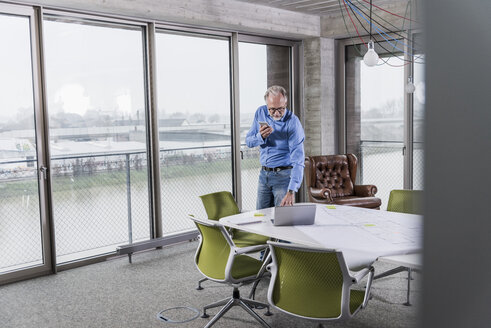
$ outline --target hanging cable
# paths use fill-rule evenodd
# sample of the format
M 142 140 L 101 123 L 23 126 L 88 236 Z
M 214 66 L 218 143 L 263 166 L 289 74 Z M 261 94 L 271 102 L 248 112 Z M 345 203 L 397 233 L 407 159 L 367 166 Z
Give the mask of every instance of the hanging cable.
M 369 10 L 370 16 L 370 29 L 369 36 L 370 34 L 370 39 L 372 39 L 372 0 L 370 0 L 370 12 Z
M 358 45 L 355 44 L 353 38 L 354 37 L 351 37 L 347 24 L 344 16 L 344 12 L 343 8 L 341 4 L 341 0 L 338 0 L 339 8 L 342 15 L 343 20 L 346 30 L 348 36 L 352 44 L 353 48 L 357 51 L 361 58 L 363 55 L 359 49 Z
M 397 43 L 402 43 L 403 45 L 407 45 L 403 42 L 400 42 L 400 41 L 394 38 L 392 38 L 383 31 L 379 29 L 376 25 L 374 25 L 370 22 L 367 19 L 364 15 L 355 8 L 353 8 L 352 4 L 351 4 L 350 0 L 344 0 L 347 5 L 354 9 L 354 10 L 356 12 L 366 21 L 370 24 L 370 28 L 371 27 L 373 26 L 379 35 L 386 41 L 400 51 L 404 53 L 407 53 L 402 49 L 401 49 L 395 45 L 382 35 L 383 34 L 384 34 L 389 38 L 393 40 Z
M 386 20 L 375 12 L 373 12 L 373 15 L 377 16 L 380 20 L 386 23 L 391 26 L 393 30 L 384 25 L 374 18 L 371 20 L 380 26 L 387 31 L 409 41 L 410 39 L 402 34 L 395 31 L 404 31 L 404 27 L 405 23 L 404 19 L 403 22 L 402 27 L 398 27 Z M 369 10 L 369 8 L 360 0 L 356 0 L 358 4 L 362 6 L 365 10 Z M 358 6 L 351 2 L 353 6 L 363 13 L 363 14 L 367 15 L 365 11 L 364 11 Z M 410 1 L 410 0 L 407 3 L 405 13 L 406 16 L 409 7 Z M 413 44 L 418 44 L 414 42 Z
M 384 50 L 388 53 L 392 55 L 393 57 L 397 57 L 397 58 L 409 63 L 411 61 L 406 60 L 403 58 L 401 59 L 397 54 L 392 51 L 391 51 L 384 47 L 381 43 L 377 42 L 378 45 Z M 365 31 L 366 33 L 370 33 L 369 32 L 363 25 L 356 14 L 354 12 L 352 8 L 350 8 L 355 17 L 358 21 L 358 22 L 362 27 Z M 395 66 L 392 64 L 388 63 L 388 61 L 385 61 L 381 56 L 380 59 L 384 62 L 381 64 L 377 64 L 377 66 L 380 66 L 384 64 L 388 64 L 386 65 L 397 67 L 402 65 L 396 66 Z M 407 65 L 405 64 L 402 66 Z
M 348 15 L 352 23 L 355 28 L 357 34 L 359 38 L 366 47 L 368 48 L 368 47 L 364 41 L 361 37 L 357 28 L 357 27 L 354 22 L 349 12 L 348 8 L 345 3 L 344 5 L 347 13 L 348 13 Z
M 402 18 L 406 20 L 412 21 L 416 23 L 418 23 L 418 22 L 406 17 L 402 16 L 399 15 L 391 12 L 375 5 L 373 5 L 375 7 L 383 11 L 395 16 Z M 363 1 L 367 3 L 369 2 L 366 0 L 361 0 Z M 370 5 L 372 6 L 372 1 L 370 0 Z
M 392 47 L 392 50 L 389 50 L 383 46 L 381 42 L 374 41 L 380 46 L 380 47 L 388 53 L 389 53 L 393 56 L 398 58 L 403 61 L 408 62 L 412 62 L 412 60 L 408 60 L 403 58 L 398 57 L 394 50 L 396 48 Z M 350 7 L 350 9 L 360 25 L 365 31 L 368 35 L 369 32 L 364 26 L 361 22 L 357 15 L 355 13 L 353 9 L 353 8 Z M 390 32 L 399 36 L 400 36 L 398 33 Z M 408 38 L 404 38 L 406 39 L 409 41 L 411 40 Z M 392 66 L 392 64 L 386 63 L 390 66 Z M 357 6 L 353 4 L 353 5 L 356 9 Z M 361 9 L 360 11 L 366 15 Z M 408 5 L 406 8 L 406 12 L 408 7 Z M 372 20 L 375 22 L 376 22 L 374 19 Z M 414 59 L 420 59 L 418 58 L 420 57 L 416 58 Z M 404 26 L 404 21 L 403 24 Z
M 354 39 L 349 30 L 344 13 L 343 7 L 341 4 L 341 0 L 338 0 L 338 4 L 346 31 L 347 34 L 355 51 L 363 58 L 363 54 L 360 50 L 359 45 L 355 44 Z M 405 66 L 411 62 L 411 61 L 406 60 L 397 55 L 394 51 L 395 48 L 391 51 L 384 47 L 381 43 L 376 41 L 379 46 L 388 53 L 402 61 L 406 61 L 406 64 L 397 65 L 389 63 L 390 57 L 386 61 L 383 57 L 379 57 L 383 63 L 376 65 L 379 66 L 386 64 L 392 67 L 400 67 Z M 360 25 L 365 31 L 368 35 L 369 32 L 364 26 L 361 22 L 358 17 L 350 6 L 350 9 L 354 15 Z M 421 55 L 415 58 L 414 61 L 415 64 L 423 64 L 425 63 L 415 61 L 421 57 Z M 356 1 L 366 9 L 369 8 L 358 0 Z M 409 4 L 409 0 L 407 5 L 405 14 L 406 16 Z M 403 25 L 401 29 L 402 31 L 404 28 L 404 20 Z M 398 28 L 391 24 L 394 28 L 398 29 Z M 347 6 L 342 0 L 345 7 Z M 383 27 L 388 30 L 390 29 Z M 373 13 L 379 17 L 377 14 Z M 365 46 L 367 44 L 363 43 Z

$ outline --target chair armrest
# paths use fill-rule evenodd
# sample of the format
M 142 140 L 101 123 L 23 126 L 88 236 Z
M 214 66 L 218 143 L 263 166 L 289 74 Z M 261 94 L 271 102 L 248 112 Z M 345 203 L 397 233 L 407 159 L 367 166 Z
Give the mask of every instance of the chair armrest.
M 312 186 L 309 190 L 312 197 L 320 199 L 325 199 L 329 201 L 330 202 L 334 201 L 333 200 L 331 196 L 331 192 L 330 189 L 326 188 L 312 188 Z
M 353 279 L 353 283 L 359 283 L 370 271 L 371 267 L 367 267 L 369 268 L 364 268 L 359 271 L 355 272 L 351 272 L 351 275 Z
M 242 248 L 236 247 L 235 249 L 235 253 L 239 255 L 242 254 L 257 252 L 264 249 L 268 248 L 268 245 L 264 244 L 260 244 L 262 245 L 258 245 L 243 247 Z
M 369 267 L 356 272 L 351 272 L 351 276 L 353 280 L 353 283 L 359 283 L 368 273 L 368 279 L 365 288 L 365 293 L 363 302 L 361 306 L 363 308 L 365 308 L 367 304 L 370 297 L 370 292 L 374 276 L 374 270 L 373 265 Z
M 356 196 L 365 197 L 374 197 L 378 190 L 376 186 L 374 185 L 355 185 L 354 188 L 354 193 Z

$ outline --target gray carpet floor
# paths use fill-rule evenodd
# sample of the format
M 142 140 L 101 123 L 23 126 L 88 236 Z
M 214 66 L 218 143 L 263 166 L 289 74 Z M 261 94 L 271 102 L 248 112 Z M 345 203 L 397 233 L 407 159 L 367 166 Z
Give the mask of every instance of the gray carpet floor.
M 157 250 L 148 251 L 134 255 L 132 264 L 124 257 L 61 272 L 55 275 L 41 277 L 0 287 L 0 327 L 40 327 L 161 327 L 203 327 L 209 319 L 198 318 L 185 323 L 172 323 L 160 321 L 156 316 L 160 311 L 182 306 L 201 310 L 202 306 L 232 295 L 232 287 L 208 281 L 203 283 L 204 289 L 200 291 L 195 289 L 197 281 L 202 277 L 195 267 L 193 259 L 198 242 L 187 242 Z M 407 282 L 405 273 L 401 273 L 375 281 L 372 290 L 372 297 L 367 307 L 349 321 L 325 324 L 325 327 L 417 327 L 418 309 L 422 277 L 416 273 L 412 282 L 411 295 L 412 306 L 404 306 Z M 234 307 L 213 327 L 262 327 L 239 307 Z M 295 318 L 273 309 L 273 316 L 263 316 L 264 310 L 256 310 L 272 327 L 317 327 L 315 322 Z M 186 309 L 176 309 L 167 311 L 167 317 L 179 320 L 193 317 L 193 312 Z M 267 281 L 263 281 L 259 286 L 256 297 L 260 301 L 266 301 Z M 376 274 L 393 267 L 387 264 L 375 263 Z M 250 286 L 241 287 L 242 296 L 248 296 Z M 209 310 L 209 315 L 214 315 L 218 310 Z

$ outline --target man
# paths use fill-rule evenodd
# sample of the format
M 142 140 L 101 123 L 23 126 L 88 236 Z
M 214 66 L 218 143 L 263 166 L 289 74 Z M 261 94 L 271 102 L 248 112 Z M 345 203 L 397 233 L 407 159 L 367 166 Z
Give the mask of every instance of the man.
M 298 190 L 302 182 L 304 166 L 304 132 L 298 117 L 286 108 L 287 104 L 287 92 L 282 86 L 270 86 L 264 96 L 267 106 L 262 106 L 257 109 L 252 125 L 246 137 L 246 143 L 249 148 L 260 146 L 260 162 L 262 166 L 259 178 L 257 204 L 255 208 L 259 209 L 276 206 L 293 206 L 295 194 Z

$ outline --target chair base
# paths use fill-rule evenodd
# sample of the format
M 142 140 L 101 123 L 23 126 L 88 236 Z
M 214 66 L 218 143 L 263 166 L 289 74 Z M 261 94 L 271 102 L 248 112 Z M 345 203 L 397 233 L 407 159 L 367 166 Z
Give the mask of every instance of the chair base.
M 209 279 L 205 277 L 205 278 L 200 279 L 198 282 L 198 287 L 197 285 L 196 290 L 200 290 L 204 289 L 201 285 L 201 283 L 207 280 L 209 280 Z
M 207 309 L 214 308 L 220 306 L 225 305 L 213 318 L 204 328 L 208 328 L 212 326 L 231 308 L 238 305 L 240 306 L 266 328 L 270 328 L 270 326 L 255 312 L 250 307 L 258 307 L 258 306 L 267 308 L 266 316 L 269 316 L 273 314 L 269 311 L 269 306 L 268 304 L 245 298 L 242 298 L 238 289 L 238 287 L 234 287 L 233 294 L 232 298 L 226 298 L 203 307 L 203 313 L 202 318 L 206 318 L 210 316 L 206 312 Z

